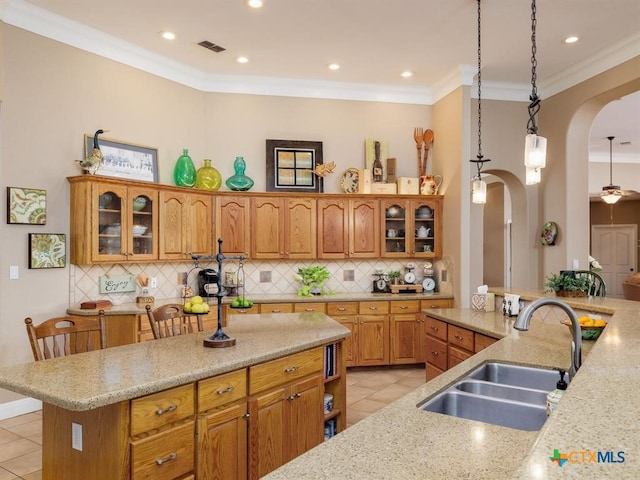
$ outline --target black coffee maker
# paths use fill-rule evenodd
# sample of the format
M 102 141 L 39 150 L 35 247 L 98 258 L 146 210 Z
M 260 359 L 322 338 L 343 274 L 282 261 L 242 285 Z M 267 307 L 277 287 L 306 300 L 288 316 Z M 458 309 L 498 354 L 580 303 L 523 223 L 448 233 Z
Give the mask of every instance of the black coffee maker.
M 218 289 L 218 274 L 216 270 L 212 269 L 203 269 L 198 272 L 199 295 L 203 297 L 213 297 L 217 295 Z

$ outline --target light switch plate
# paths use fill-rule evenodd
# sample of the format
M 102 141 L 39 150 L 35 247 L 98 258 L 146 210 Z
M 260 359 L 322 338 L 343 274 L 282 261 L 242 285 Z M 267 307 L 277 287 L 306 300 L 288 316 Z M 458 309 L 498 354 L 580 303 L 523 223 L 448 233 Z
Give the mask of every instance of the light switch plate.
M 72 422 L 72 448 L 79 451 L 83 451 L 82 438 L 82 425 L 74 422 Z

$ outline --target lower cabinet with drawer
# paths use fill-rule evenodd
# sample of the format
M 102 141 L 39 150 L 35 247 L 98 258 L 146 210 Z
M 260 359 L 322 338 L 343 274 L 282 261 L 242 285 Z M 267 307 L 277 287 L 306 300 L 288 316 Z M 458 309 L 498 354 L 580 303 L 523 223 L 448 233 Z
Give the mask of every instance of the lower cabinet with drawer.
M 429 381 L 445 371 L 457 365 L 498 340 L 471 330 L 424 315 L 426 324 L 425 330 L 426 366 L 426 380 Z
M 346 426 L 346 370 L 342 340 L 156 393 L 86 411 L 71 411 L 43 402 L 43 480 L 90 480 L 235 480 L 258 479 L 322 442 L 326 435 L 327 422 L 332 422 L 334 432 L 342 431 Z M 333 406 L 327 411 L 324 400 L 325 393 L 333 395 Z M 80 430 L 80 447 L 73 427 Z

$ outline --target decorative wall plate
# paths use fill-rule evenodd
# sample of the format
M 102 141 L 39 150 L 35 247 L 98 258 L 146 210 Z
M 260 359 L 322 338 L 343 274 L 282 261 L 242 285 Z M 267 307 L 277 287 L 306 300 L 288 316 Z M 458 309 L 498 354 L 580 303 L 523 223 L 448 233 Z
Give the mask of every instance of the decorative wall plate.
M 340 184 L 342 188 L 345 193 L 357 193 L 358 189 L 359 173 L 358 169 L 354 168 L 348 168 L 343 174 L 340 180 Z
M 543 225 L 540 241 L 542 245 L 555 245 L 555 242 L 558 231 L 558 225 L 554 222 L 548 222 Z

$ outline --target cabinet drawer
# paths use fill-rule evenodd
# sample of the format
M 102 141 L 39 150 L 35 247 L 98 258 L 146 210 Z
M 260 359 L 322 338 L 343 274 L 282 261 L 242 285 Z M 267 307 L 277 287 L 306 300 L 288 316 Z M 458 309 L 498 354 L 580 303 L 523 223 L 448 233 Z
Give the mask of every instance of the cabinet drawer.
M 225 313 L 225 319 L 229 315 L 253 314 L 260 314 L 260 306 L 256 304 L 252 305 L 254 306 L 249 307 L 233 308 L 229 305 L 224 305 Z
M 426 337 L 426 362 L 436 366 L 444 372 L 447 368 L 447 344 L 444 342 L 432 337 Z
M 479 333 L 475 333 L 474 346 L 474 352 L 478 352 L 498 341 L 499 340 Z
M 385 314 L 389 313 L 389 301 L 370 301 L 368 302 L 359 302 L 359 314 Z
M 441 369 L 427 362 L 426 367 L 426 381 L 429 381 L 435 378 L 439 375 L 445 372 Z
M 327 303 L 327 315 L 331 316 L 338 315 L 338 316 L 345 315 L 356 315 L 358 312 L 358 302 L 342 302 L 338 303 Z
M 312 312 L 325 313 L 326 308 L 326 304 L 321 302 L 316 303 L 294 303 L 294 313 Z
M 452 304 L 452 299 L 430 299 L 428 300 L 421 300 L 421 309 L 440 308 L 451 308 Z
M 448 325 L 448 334 L 447 338 L 449 343 L 460 347 L 470 352 L 473 352 L 474 346 L 474 332 L 454 325 Z
M 473 355 L 472 353 L 458 348 L 450 345 L 449 348 L 448 364 L 448 368 L 451 368 L 455 366 L 469 358 Z
M 420 310 L 420 300 L 409 300 L 405 301 L 390 301 L 390 311 L 392 314 L 411 313 L 418 313 Z
M 160 428 L 190 417 L 194 416 L 194 390 L 193 383 L 136 399 L 131 401 L 131 435 L 134 436 L 144 432 Z
M 247 373 L 246 368 L 238 371 L 228 373 L 204 380 L 198 382 L 198 391 L 197 395 L 198 401 L 198 413 L 203 412 L 232 402 L 241 399 L 247 395 Z
M 281 313 L 293 313 L 293 305 L 290 303 L 271 303 L 269 304 L 264 304 L 260 305 L 260 314 Z
M 143 439 L 131 443 L 131 475 L 132 480 L 152 479 L 157 480 L 173 480 L 194 471 L 194 422 L 188 423 Z
M 446 342 L 447 340 L 447 323 L 433 318 L 426 315 L 426 332 L 427 336 L 435 337 Z
M 258 365 L 249 367 L 249 389 L 251 396 L 256 393 L 306 376 L 313 373 L 322 371 L 323 367 L 323 347 L 319 347 L 313 349 L 295 354 Z

